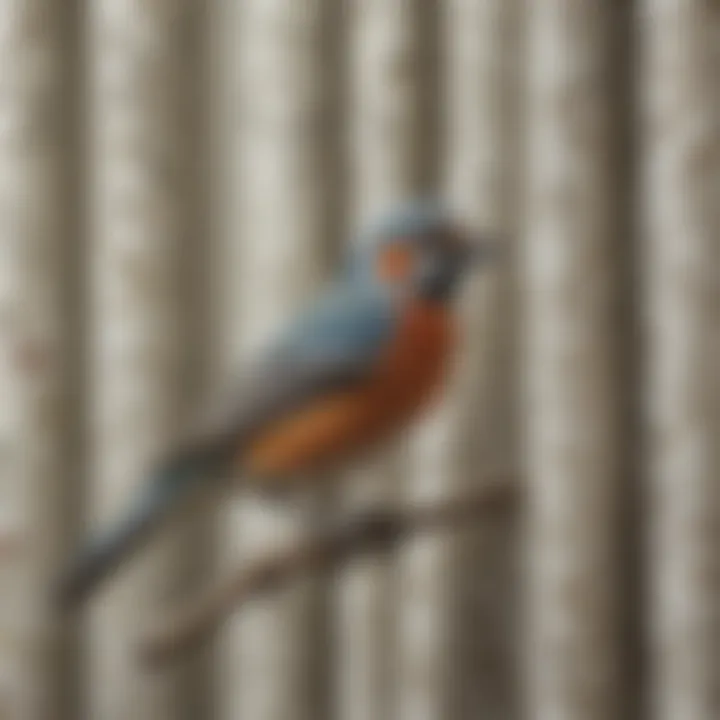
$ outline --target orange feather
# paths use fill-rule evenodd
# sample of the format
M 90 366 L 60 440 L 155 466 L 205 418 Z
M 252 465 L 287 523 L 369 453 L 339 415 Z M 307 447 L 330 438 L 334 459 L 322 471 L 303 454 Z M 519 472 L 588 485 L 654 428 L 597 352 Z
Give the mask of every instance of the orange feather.
M 278 478 L 326 469 L 348 460 L 389 436 L 409 422 L 426 404 L 443 379 L 454 343 L 454 330 L 451 316 L 447 309 L 435 304 L 415 301 L 406 311 L 394 341 L 371 378 L 363 385 L 321 400 L 300 412 L 290 416 L 258 436 L 240 459 L 243 469 L 261 477 Z
M 377 270 L 379 277 L 385 280 L 396 281 L 405 280 L 411 274 L 415 260 L 415 253 L 407 246 L 401 245 L 399 246 L 392 246 L 384 250 L 379 257 Z

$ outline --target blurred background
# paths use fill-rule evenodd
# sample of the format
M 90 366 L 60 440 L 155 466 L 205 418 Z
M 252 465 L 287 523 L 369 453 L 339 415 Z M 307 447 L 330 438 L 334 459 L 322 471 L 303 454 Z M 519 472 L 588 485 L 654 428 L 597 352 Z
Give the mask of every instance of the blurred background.
M 611 720 L 718 720 L 720 705 L 720 5 L 713 0 L 0 0 L 0 718 L 10 720 L 400 720 Z M 82 618 L 60 617 L 49 602 L 48 585 L 83 534 L 120 513 L 148 463 L 256 346 L 330 274 L 359 227 L 399 199 L 432 193 L 445 199 L 461 219 L 505 242 L 504 260 L 476 280 L 464 299 L 464 342 L 450 390 L 438 409 L 391 456 L 358 468 L 298 506 L 269 505 L 241 493 L 212 517 L 199 514 L 105 589 Z M 327 578 L 306 578 L 237 612 L 209 648 L 161 669 L 144 669 L 134 652 L 141 632 L 214 579 L 281 543 L 293 542 L 323 517 L 357 507 L 432 502 L 482 486 L 499 469 L 524 488 L 523 500 L 509 516 L 482 518 L 473 529 L 420 537 L 383 556 L 354 559 Z

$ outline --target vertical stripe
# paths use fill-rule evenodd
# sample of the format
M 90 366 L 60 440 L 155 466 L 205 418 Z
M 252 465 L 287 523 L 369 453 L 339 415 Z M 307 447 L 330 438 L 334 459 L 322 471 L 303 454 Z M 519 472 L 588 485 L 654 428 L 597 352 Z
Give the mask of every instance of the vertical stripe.
M 654 716 L 659 719 L 708 720 L 720 714 L 720 444 L 720 126 L 720 7 L 716 3 L 645 0 L 637 19 L 642 44 L 643 114 L 642 130 L 644 197 L 645 338 L 648 344 L 647 390 L 649 505 L 651 513 L 651 640 L 653 667 L 652 692 Z
M 68 323 L 64 312 L 68 277 L 66 259 L 73 256 L 66 209 L 71 201 L 67 125 L 69 115 L 68 48 L 65 44 L 63 10 L 47 0 L 5 0 L 0 5 L 0 397 L 0 514 L 21 544 L 0 561 L 0 716 L 16 718 L 62 717 L 70 711 L 65 701 L 68 627 L 54 614 L 46 591 L 67 548 L 70 513 L 65 499 L 72 496 L 68 446 L 75 419 L 64 385 L 69 375 Z
M 230 373 L 263 344 L 309 296 L 315 294 L 324 275 L 334 197 L 329 166 L 332 148 L 331 59 L 328 55 L 330 1 L 298 3 L 293 0 L 252 0 L 225 6 L 228 29 L 224 54 L 227 73 L 226 166 L 225 224 L 227 239 L 223 247 L 223 352 Z M 322 677 L 327 649 L 321 615 L 323 596 L 321 585 L 310 580 L 245 610 L 228 628 L 222 651 L 222 718 L 246 717 L 261 720 L 322 717 Z M 267 498 L 245 498 L 229 511 L 223 540 L 230 563 L 270 551 L 275 545 L 301 537 L 313 514 L 311 489 L 305 497 L 272 502 Z
M 619 178 L 614 175 L 614 112 L 618 109 L 614 94 L 611 51 L 615 17 L 612 5 L 586 0 L 552 0 L 528 4 L 528 108 L 527 217 L 524 248 L 524 369 L 526 385 L 525 428 L 530 501 L 528 537 L 528 718 L 589 720 L 618 716 L 620 688 L 618 622 L 618 486 L 619 466 L 617 354 L 620 334 L 614 304 L 617 287 L 614 246 L 618 210 L 612 193 Z
M 194 3 L 181 0 L 92 0 L 87 6 L 89 77 L 87 113 L 89 173 L 88 194 L 90 239 L 91 305 L 91 452 L 90 525 L 97 526 L 114 521 L 136 489 L 146 481 L 144 475 L 149 465 L 174 437 L 182 408 L 183 332 L 181 270 L 194 216 L 188 138 L 193 58 L 187 48 L 195 26 Z M 97 719 L 180 718 L 185 702 L 180 678 L 172 671 L 160 676 L 146 673 L 134 660 L 133 644 L 139 630 L 176 595 L 182 558 L 176 538 L 166 537 L 149 550 L 101 593 L 92 619 L 90 651 L 87 673 L 88 716 Z

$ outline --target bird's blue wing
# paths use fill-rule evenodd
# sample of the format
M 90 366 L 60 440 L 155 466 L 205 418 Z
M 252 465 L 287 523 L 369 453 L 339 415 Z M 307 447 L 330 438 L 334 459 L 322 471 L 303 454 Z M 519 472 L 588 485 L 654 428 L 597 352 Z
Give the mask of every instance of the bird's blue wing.
M 347 286 L 340 285 L 323 295 L 319 302 L 294 321 L 280 337 L 276 345 L 270 349 L 269 354 L 293 362 L 305 362 L 309 360 L 340 363 L 345 359 L 356 366 L 365 364 L 369 367 L 387 345 L 393 334 L 397 317 L 396 304 L 386 288 L 367 283 L 358 283 Z
M 386 289 L 368 282 L 335 287 L 323 294 L 319 301 L 294 320 L 264 352 L 241 375 L 234 388 L 226 392 L 200 427 L 199 433 L 191 434 L 202 447 L 210 437 L 237 451 L 245 442 L 277 421 L 297 410 L 335 392 L 346 390 L 370 377 L 384 351 L 392 341 L 398 317 L 397 303 Z

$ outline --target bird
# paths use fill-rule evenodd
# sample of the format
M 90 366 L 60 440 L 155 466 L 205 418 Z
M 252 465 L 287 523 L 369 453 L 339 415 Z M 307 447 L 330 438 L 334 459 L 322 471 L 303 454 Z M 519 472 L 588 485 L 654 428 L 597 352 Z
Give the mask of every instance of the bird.
M 296 490 L 300 480 L 350 466 L 366 452 L 389 442 L 421 416 L 444 385 L 458 342 L 456 298 L 471 270 L 493 256 L 494 243 L 467 231 L 440 203 L 430 200 L 408 200 L 383 213 L 375 223 L 361 230 L 337 276 L 242 368 L 232 389 L 224 393 L 222 403 L 157 462 L 124 516 L 108 529 L 89 539 L 59 576 L 57 600 L 65 609 L 81 605 L 172 518 L 204 497 L 217 498 L 229 483 L 227 477 L 243 477 L 242 484 L 273 494 Z

